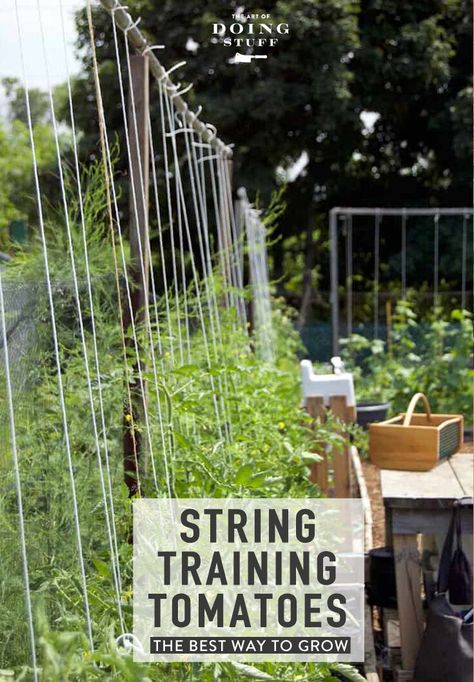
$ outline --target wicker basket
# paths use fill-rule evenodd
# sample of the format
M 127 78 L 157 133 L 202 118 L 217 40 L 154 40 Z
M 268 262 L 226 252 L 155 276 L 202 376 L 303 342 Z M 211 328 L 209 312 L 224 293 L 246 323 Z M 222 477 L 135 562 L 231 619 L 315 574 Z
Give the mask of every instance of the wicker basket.
M 422 471 L 430 470 L 443 459 L 450 456 L 459 450 L 463 443 L 463 415 L 432 414 L 428 401 L 423 393 L 416 393 L 411 400 L 407 412 L 386 421 L 369 425 L 369 448 L 371 461 L 382 468 L 391 469 Z M 424 402 L 425 413 L 413 413 L 419 400 Z

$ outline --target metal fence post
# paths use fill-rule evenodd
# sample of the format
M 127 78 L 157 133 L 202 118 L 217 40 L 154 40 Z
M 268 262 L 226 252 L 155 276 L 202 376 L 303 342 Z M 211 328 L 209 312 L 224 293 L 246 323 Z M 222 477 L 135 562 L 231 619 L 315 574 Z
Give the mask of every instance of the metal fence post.
M 330 295 L 331 313 L 332 339 L 332 354 L 337 355 L 339 348 L 339 312 L 338 289 L 338 254 L 337 231 L 337 219 L 338 215 L 336 207 L 330 210 L 329 219 L 330 245 L 330 281 L 331 291 Z

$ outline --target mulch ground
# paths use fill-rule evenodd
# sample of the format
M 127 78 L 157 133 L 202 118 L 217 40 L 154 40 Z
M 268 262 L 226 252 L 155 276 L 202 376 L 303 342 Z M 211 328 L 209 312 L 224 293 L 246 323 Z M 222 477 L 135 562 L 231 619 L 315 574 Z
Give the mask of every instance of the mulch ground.
M 370 498 L 373 523 L 373 543 L 374 547 L 380 547 L 385 545 L 385 517 L 380 485 L 380 472 L 379 468 L 368 460 L 363 460 L 362 466 L 368 492 Z M 466 442 L 460 452 L 474 452 L 474 443 L 472 442 Z

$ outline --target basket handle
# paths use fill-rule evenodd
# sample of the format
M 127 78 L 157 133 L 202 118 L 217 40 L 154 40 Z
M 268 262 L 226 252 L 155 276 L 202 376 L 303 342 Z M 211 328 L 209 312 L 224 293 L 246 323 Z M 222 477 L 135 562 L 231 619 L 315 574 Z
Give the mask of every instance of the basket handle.
M 431 411 L 430 406 L 426 397 L 423 393 L 419 392 L 414 395 L 411 399 L 403 422 L 403 426 L 409 426 L 417 403 L 421 400 L 424 404 L 427 416 L 428 421 L 431 421 Z

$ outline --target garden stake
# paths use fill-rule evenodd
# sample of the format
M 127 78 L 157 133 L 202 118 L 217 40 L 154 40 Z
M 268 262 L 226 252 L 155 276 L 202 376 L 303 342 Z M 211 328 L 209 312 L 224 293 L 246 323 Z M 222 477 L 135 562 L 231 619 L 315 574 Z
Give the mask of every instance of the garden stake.
M 132 263 L 129 274 L 130 280 L 133 284 L 131 294 L 131 306 L 125 306 L 124 330 L 127 330 L 133 316 L 136 326 L 143 322 L 148 310 L 149 271 L 148 252 L 141 246 L 148 242 L 148 201 L 149 147 L 148 124 L 149 94 L 149 56 L 133 55 L 130 60 L 131 68 L 130 76 L 129 111 L 128 119 L 130 146 L 130 202 L 129 209 L 130 221 L 129 226 L 130 252 Z M 140 494 L 138 482 L 139 476 L 138 467 L 145 466 L 142 440 L 138 429 L 131 427 L 127 411 L 125 416 L 123 442 L 124 454 L 124 479 L 128 487 L 130 496 Z M 136 379 L 131 379 L 130 386 L 134 424 L 143 420 L 143 415 L 146 408 L 146 384 L 138 385 Z M 132 340 L 127 334 L 127 345 L 131 346 Z

